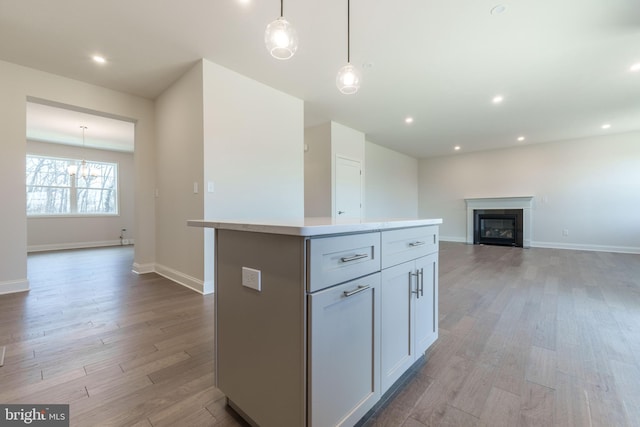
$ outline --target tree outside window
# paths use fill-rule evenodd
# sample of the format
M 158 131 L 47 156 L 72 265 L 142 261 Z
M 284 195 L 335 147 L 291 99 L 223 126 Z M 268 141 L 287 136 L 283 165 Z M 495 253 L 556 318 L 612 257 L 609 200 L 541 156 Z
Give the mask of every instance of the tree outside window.
M 27 216 L 98 215 L 118 215 L 117 181 L 118 165 L 114 163 L 99 162 L 57 158 L 31 155 L 26 156 L 26 174 Z

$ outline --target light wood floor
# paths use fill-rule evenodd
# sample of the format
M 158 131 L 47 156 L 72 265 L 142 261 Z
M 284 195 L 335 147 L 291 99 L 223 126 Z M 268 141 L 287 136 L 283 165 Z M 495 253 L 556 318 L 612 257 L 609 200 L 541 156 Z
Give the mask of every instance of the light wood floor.
M 370 426 L 572 426 L 640 426 L 640 255 L 633 255 L 542 249 L 526 249 L 468 245 L 442 242 L 440 262 L 440 338 L 427 354 L 427 361 L 366 425 Z M 71 425 L 78 426 L 243 426 L 242 422 L 224 405 L 224 397 L 213 385 L 213 297 L 197 294 L 154 274 L 137 276 L 130 272 L 133 249 L 121 247 L 29 255 L 30 292 L 0 296 L 0 346 L 6 345 L 5 367 L 0 367 L 0 403 L 71 403 Z

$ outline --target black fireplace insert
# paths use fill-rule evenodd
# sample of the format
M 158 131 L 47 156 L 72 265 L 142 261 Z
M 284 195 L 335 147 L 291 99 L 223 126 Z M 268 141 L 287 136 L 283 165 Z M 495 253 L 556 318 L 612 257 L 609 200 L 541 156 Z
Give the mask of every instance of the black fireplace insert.
M 523 247 L 523 214 L 521 209 L 489 209 L 487 210 L 474 210 L 474 244 L 485 244 Z

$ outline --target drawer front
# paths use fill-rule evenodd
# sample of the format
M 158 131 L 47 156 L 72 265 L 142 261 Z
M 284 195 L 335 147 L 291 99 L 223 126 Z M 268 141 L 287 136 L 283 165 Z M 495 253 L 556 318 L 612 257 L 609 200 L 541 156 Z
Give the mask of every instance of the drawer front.
M 308 241 L 309 248 L 308 253 L 308 291 L 312 292 L 376 272 L 381 269 L 380 254 L 380 232 L 339 236 L 312 239 Z
M 381 233 L 382 251 L 382 268 L 386 268 L 408 261 L 430 254 L 438 250 L 438 226 L 427 226 L 393 230 L 384 231 Z

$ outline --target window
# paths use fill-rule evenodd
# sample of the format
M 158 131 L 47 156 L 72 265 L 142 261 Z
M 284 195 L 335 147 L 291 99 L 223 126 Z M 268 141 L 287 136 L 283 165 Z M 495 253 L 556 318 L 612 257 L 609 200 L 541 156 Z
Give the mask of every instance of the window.
M 110 163 L 27 155 L 26 160 L 26 184 L 27 216 L 96 215 L 118 215 L 117 180 L 118 167 L 116 163 Z

